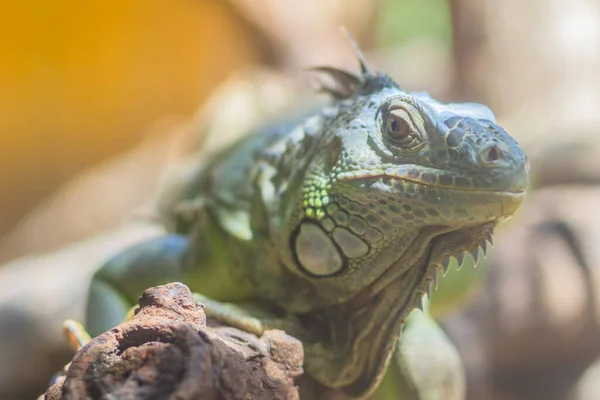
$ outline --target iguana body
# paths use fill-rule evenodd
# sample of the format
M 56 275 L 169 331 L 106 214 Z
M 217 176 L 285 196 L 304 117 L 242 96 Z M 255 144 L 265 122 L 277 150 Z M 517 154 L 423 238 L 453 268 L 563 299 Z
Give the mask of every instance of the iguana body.
M 94 277 L 88 301 L 88 327 L 94 335 L 118 323 L 145 287 L 178 280 L 205 296 L 209 313 L 254 332 L 271 327 L 281 327 L 304 341 L 306 372 L 327 387 L 340 388 L 353 397 L 362 397 L 374 391 L 384 373 L 405 320 L 436 281 L 438 272 L 447 268 L 449 257 L 477 251 L 490 238 L 495 225 L 513 214 L 521 204 L 528 181 L 528 164 L 523 150 L 505 131 L 493 122 L 493 114 L 484 106 L 473 104 L 441 104 L 425 94 L 404 92 L 389 76 L 371 73 L 361 59 L 361 76 L 330 68 L 319 69 L 331 76 L 337 85 L 327 88 L 337 101 L 294 126 L 281 126 L 255 133 L 209 159 L 188 184 L 177 205 L 167 211 L 167 220 L 174 233 L 141 244 L 110 260 Z M 255 310 L 223 308 L 217 301 L 237 302 L 253 300 Z

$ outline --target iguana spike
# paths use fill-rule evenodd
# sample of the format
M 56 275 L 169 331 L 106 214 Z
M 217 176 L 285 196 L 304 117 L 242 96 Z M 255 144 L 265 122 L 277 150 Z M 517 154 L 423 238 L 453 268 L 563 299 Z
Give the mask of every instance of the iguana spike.
M 494 245 L 493 240 L 492 232 L 491 234 L 489 231 L 486 235 L 486 238 L 489 243 L 493 246 Z
M 446 257 L 441 263 L 443 271 L 443 275 L 445 276 L 447 274 L 449 266 L 450 261 L 448 257 Z
M 462 267 L 464 260 L 464 254 L 462 251 L 460 254 L 455 257 L 458 263 L 457 270 L 460 270 Z
M 364 57 L 361 51 L 355 41 L 344 26 L 340 28 L 352 47 L 355 54 L 360 64 L 361 72 L 363 76 L 372 76 L 374 75 L 367 65 Z
M 309 71 L 313 71 L 323 73 L 330 77 L 333 82 L 333 86 L 320 80 L 319 85 L 319 89 L 324 92 L 328 93 L 338 99 L 344 99 L 352 96 L 356 88 L 361 82 L 361 77 L 351 72 L 333 67 L 322 66 L 309 68 Z
M 477 246 L 476 248 L 469 251 L 474 261 L 474 267 L 477 267 L 479 260 L 479 249 Z
M 487 242 L 484 238 L 483 240 L 481 240 L 479 245 L 483 252 L 485 258 L 487 255 Z
M 309 70 L 314 71 L 322 72 L 329 75 L 338 82 L 347 86 L 355 85 L 361 82 L 361 77 L 349 71 L 344 70 L 333 67 L 325 66 L 310 67 Z
M 416 298 L 415 301 L 415 307 L 422 311 L 424 310 L 423 303 L 423 295 L 422 293 L 418 293 Z

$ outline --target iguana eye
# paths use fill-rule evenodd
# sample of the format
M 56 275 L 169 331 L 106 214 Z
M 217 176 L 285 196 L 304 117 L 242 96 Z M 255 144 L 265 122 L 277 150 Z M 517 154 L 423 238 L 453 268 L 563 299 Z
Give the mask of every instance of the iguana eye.
M 393 109 L 387 114 L 385 123 L 383 126 L 383 134 L 388 143 L 396 147 L 403 148 L 411 148 L 421 143 L 420 135 L 412 122 L 410 115 L 406 110 L 400 108 L 398 109 Z

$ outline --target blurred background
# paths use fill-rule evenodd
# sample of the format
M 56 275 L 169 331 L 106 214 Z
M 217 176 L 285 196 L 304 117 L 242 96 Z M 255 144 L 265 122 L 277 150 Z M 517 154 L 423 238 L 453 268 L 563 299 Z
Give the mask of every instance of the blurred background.
M 304 69 L 320 64 L 356 69 L 356 61 L 339 27 L 343 24 L 359 43 L 372 67 L 389 73 L 407 90 L 427 91 L 441 101 L 477 101 L 491 106 L 501 124 L 526 148 L 532 164 L 532 191 L 522 211 L 497 233 L 496 244 L 467 298 L 440 311 L 438 317 L 460 350 L 467 370 L 469 399 L 600 399 L 600 365 L 593 364 L 600 351 L 600 300 L 597 289 L 600 282 L 600 146 L 600 0 L 493 0 L 339 0 L 294 2 L 289 0 L 113 0 L 80 2 L 31 0 L 4 4 L 0 17 L 0 263 L 0 362 L 0 398 L 30 398 L 44 390 L 50 376 L 71 357 L 60 336 L 60 320 L 81 316 L 86 285 L 94 267 L 116 250 L 157 232 L 130 216 L 150 202 L 163 183 L 164 171 L 200 146 L 219 146 L 205 136 L 212 131 L 233 136 L 281 112 L 311 104 L 311 80 Z

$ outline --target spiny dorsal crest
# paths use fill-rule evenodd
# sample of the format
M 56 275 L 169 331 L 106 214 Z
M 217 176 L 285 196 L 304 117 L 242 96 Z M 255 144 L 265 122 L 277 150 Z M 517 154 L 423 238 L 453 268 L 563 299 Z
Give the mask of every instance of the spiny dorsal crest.
M 329 77 L 330 83 L 319 79 L 319 86 L 318 90 L 332 95 L 334 99 L 341 100 L 349 98 L 358 94 L 365 95 L 376 92 L 386 87 L 400 87 L 397 83 L 385 73 L 373 73 L 368 66 L 364 57 L 357 44 L 344 27 L 340 28 L 350 44 L 359 63 L 361 74 L 359 75 L 349 71 L 333 67 L 325 66 L 313 67 L 310 70 L 322 73 Z

